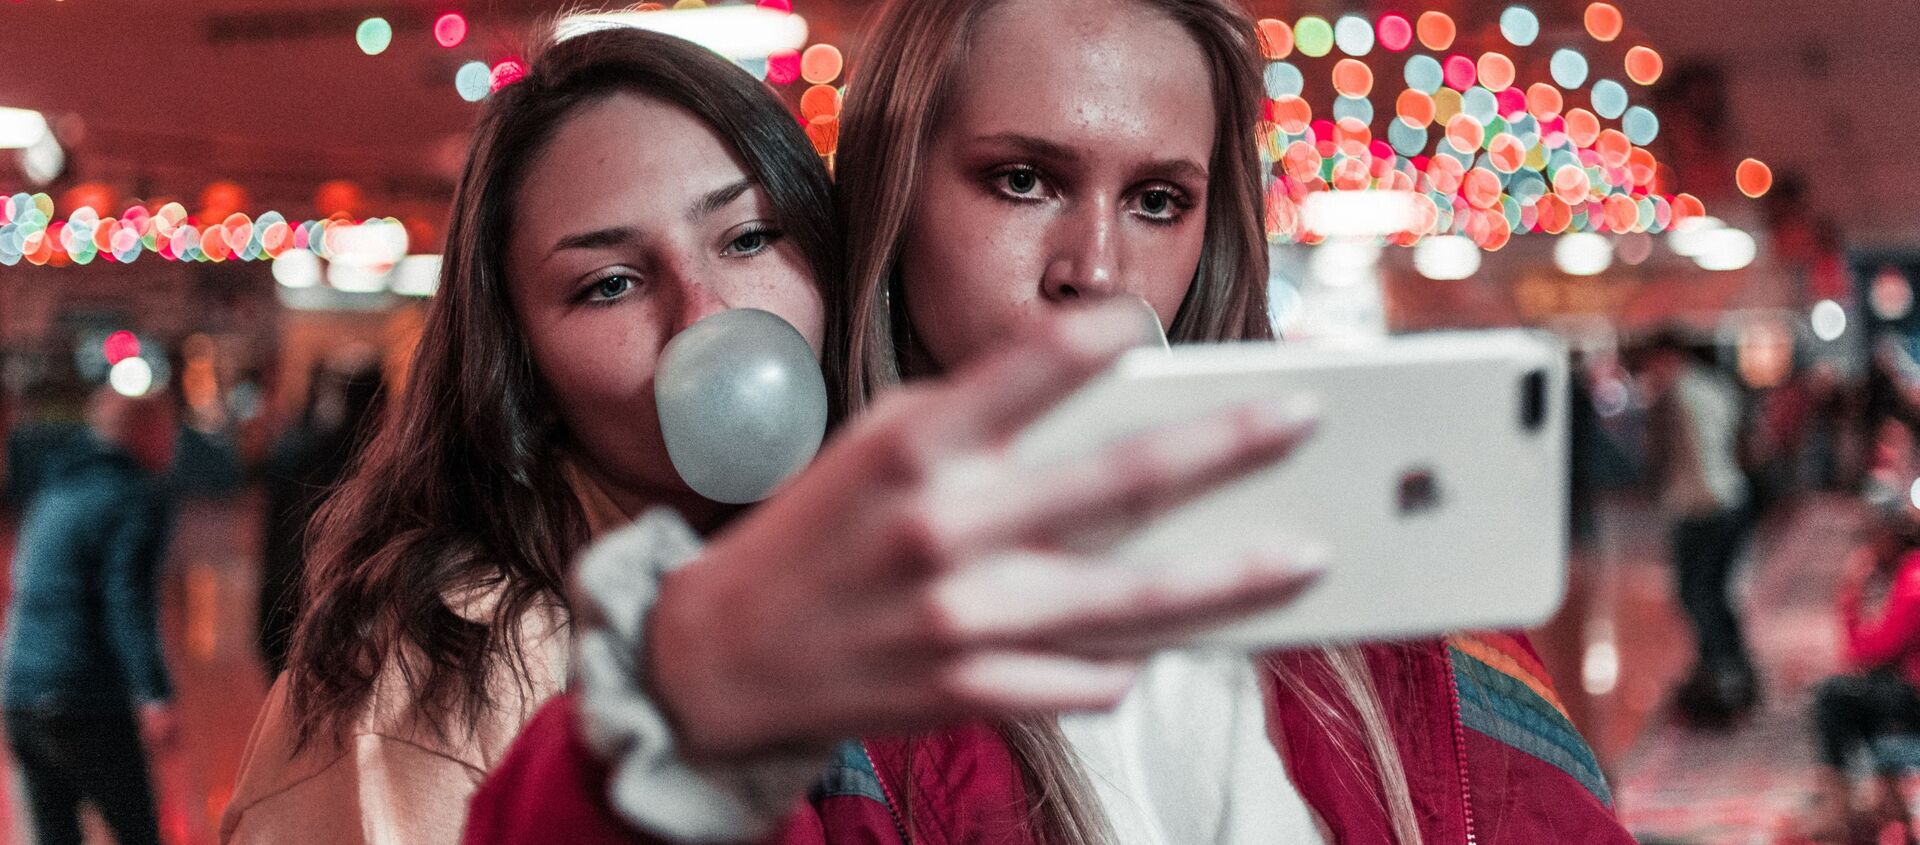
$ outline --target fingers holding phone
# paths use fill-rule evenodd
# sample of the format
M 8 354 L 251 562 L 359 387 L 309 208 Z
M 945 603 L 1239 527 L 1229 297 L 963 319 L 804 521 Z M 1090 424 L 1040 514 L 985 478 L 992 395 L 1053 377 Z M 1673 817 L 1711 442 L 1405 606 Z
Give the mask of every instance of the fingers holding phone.
M 826 742 L 840 736 L 928 727 L 961 718 L 1107 706 L 1117 701 L 1138 661 L 1158 646 L 1253 610 L 1289 603 L 1314 583 L 1310 562 L 1236 553 L 1176 566 L 1131 570 L 1111 565 L 1120 530 L 1285 458 L 1312 430 L 1312 414 L 1267 402 L 1211 411 L 1149 430 L 1111 452 L 1044 467 L 1017 458 L 1011 445 L 1023 430 L 1140 343 L 1140 319 L 1131 309 L 1111 306 L 1061 315 L 1003 352 L 936 385 L 898 390 L 840 432 L 812 466 L 718 537 L 697 562 L 669 577 L 650 625 L 649 657 L 658 694 L 693 748 L 720 757 L 772 746 Z M 1098 653 L 1076 653 L 1081 642 L 1099 643 Z

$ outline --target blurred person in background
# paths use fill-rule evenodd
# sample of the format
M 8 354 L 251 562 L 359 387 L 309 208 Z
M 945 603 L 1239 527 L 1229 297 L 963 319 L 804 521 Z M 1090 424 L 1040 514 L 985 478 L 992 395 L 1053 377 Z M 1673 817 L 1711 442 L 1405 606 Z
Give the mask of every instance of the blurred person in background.
M 81 418 L 86 391 L 74 383 L 62 380 L 44 380 L 31 385 L 24 393 L 6 429 L 5 483 L 2 497 L 9 505 L 24 508 L 47 475 L 50 466 L 63 460 L 72 446 L 85 442 L 85 425 Z
M 1758 703 L 1758 682 L 1729 588 L 1748 528 L 1749 484 L 1739 459 L 1743 427 L 1743 397 L 1730 376 L 1712 363 L 1710 349 L 1694 346 L 1684 331 L 1669 328 L 1655 335 L 1644 355 L 1643 382 L 1655 398 L 1648 421 L 1648 451 L 1660 509 L 1671 525 L 1671 543 L 1680 600 L 1696 634 L 1697 658 L 1691 675 L 1677 691 L 1681 715 L 1699 727 L 1723 727 Z
M 1912 823 L 1900 785 L 1903 763 L 1874 753 L 1873 740 L 1888 734 L 1920 732 L 1920 512 L 1913 501 L 1915 433 L 1906 422 L 1890 418 L 1883 420 L 1877 432 L 1865 496 L 1878 515 L 1872 540 L 1852 555 L 1836 599 L 1846 673 L 1826 679 L 1815 687 L 1812 716 L 1823 766 L 1811 808 L 1794 826 L 1801 841 L 1824 843 L 1912 842 Z M 1863 807 L 1855 808 L 1849 771 L 1857 754 L 1865 751 L 1873 764 L 1872 795 Z
M 307 529 L 315 512 L 345 474 L 377 417 L 382 398 L 382 372 L 377 351 L 366 345 L 353 345 L 340 351 L 315 368 L 305 409 L 300 419 L 276 441 L 265 468 L 266 508 L 258 614 L 257 643 L 271 679 L 284 669 L 292 632 L 300 607 L 298 588 L 304 575 Z
M 86 403 L 86 434 L 46 470 L 21 524 L 13 567 L 13 591 L 6 618 L 5 667 L 0 683 L 6 730 L 39 844 L 76 845 L 82 841 L 79 814 L 82 801 L 94 803 L 121 845 L 158 843 L 154 800 L 145 752 L 170 748 L 177 730 L 157 620 L 157 582 L 163 567 L 170 529 L 169 501 L 155 474 L 169 462 L 175 434 L 171 406 L 164 398 L 130 399 L 103 388 Z
M 1593 366 L 1587 355 L 1576 350 L 1570 362 L 1568 388 L 1568 578 L 1565 599 L 1553 618 L 1533 632 L 1534 645 L 1554 678 L 1581 678 L 1598 569 L 1603 563 L 1601 547 L 1601 515 L 1607 491 L 1629 485 L 1637 473 L 1630 457 L 1609 431 L 1596 405 Z M 1591 696 L 1577 684 L 1561 688 L 1561 698 L 1574 725 L 1589 736 L 1594 727 Z

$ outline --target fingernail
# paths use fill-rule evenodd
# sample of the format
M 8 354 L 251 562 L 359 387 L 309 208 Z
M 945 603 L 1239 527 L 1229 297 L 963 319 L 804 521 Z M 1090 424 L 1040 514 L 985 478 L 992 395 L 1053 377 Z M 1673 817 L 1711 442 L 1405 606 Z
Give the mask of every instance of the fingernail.
M 1140 312 L 1144 303 L 1136 302 L 1113 301 L 1102 304 L 1077 315 L 1072 319 L 1069 329 L 1070 338 L 1077 347 L 1094 351 L 1122 350 L 1144 345 L 1155 338 L 1150 337 Z
M 1259 409 L 1262 421 L 1277 429 L 1291 429 L 1314 424 L 1319 421 L 1321 413 L 1321 405 L 1317 397 L 1310 394 L 1301 393 L 1266 401 L 1260 404 Z
M 1324 543 L 1309 542 L 1304 544 L 1291 545 L 1286 552 L 1271 556 L 1269 566 L 1275 575 L 1304 580 L 1316 580 L 1328 571 L 1328 563 L 1331 558 L 1331 548 Z
M 1132 295 L 1123 295 L 1117 298 L 1133 311 L 1141 333 L 1140 346 L 1160 350 L 1170 350 L 1170 345 L 1158 313 L 1144 298 Z
M 1293 564 L 1296 569 L 1303 572 L 1324 573 L 1332 557 L 1332 548 L 1322 541 L 1310 541 L 1300 545 L 1298 549 L 1292 553 Z

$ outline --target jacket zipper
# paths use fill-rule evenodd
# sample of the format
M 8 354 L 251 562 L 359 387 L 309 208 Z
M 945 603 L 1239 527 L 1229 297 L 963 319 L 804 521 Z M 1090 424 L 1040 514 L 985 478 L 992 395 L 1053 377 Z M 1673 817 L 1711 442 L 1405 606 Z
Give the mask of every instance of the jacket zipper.
M 1442 643 L 1443 667 L 1447 681 L 1451 710 L 1451 715 L 1463 813 L 1463 821 L 1466 845 L 1477 845 L 1477 836 L 1475 831 L 1466 746 L 1466 738 L 1457 679 L 1453 669 L 1450 645 Z
M 886 782 L 866 745 L 862 739 L 860 746 L 863 753 L 866 757 L 869 765 L 875 771 L 875 780 L 879 785 L 886 799 L 886 808 L 889 816 L 903 845 L 910 845 L 911 841 L 898 809 L 899 805 L 898 800 Z

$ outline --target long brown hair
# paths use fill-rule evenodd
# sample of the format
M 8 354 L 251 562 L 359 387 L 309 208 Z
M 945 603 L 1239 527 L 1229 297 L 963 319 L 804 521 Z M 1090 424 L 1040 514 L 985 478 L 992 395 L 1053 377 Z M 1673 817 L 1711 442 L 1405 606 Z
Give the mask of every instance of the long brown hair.
M 800 251 L 829 302 L 838 292 L 840 247 L 831 212 L 831 182 L 802 130 L 770 91 L 743 70 L 704 48 L 664 35 L 621 27 L 594 31 L 551 44 L 532 60 L 526 77 L 495 92 L 480 118 L 453 204 L 441 277 L 400 403 L 389 412 L 344 485 L 315 519 L 312 569 L 305 586 L 309 608 L 298 627 L 288 672 L 301 742 L 340 736 L 366 706 L 385 667 L 396 664 L 426 725 L 443 737 L 451 726 L 469 729 L 500 693 L 489 678 L 502 658 L 525 691 L 529 678 L 518 640 L 523 617 L 545 603 L 563 610 L 565 561 L 586 541 L 585 518 L 563 468 L 569 440 L 536 370 L 509 298 L 504 256 L 518 186 L 552 134 L 580 108 L 620 92 L 652 97 L 686 109 L 725 138 L 772 203 L 780 226 Z M 487 623 L 472 622 L 448 606 L 448 595 L 471 588 L 500 590 Z M 634 144 L 646 144 L 646 127 L 635 127 Z
M 947 113 L 975 29 L 997 0 L 888 0 L 871 22 L 846 94 L 836 166 L 836 206 L 848 242 L 846 299 L 829 315 L 829 369 L 846 373 L 843 406 L 855 410 L 901 379 L 900 360 L 908 341 L 898 265 L 908 216 L 941 115 Z M 1228 0 L 1138 0 L 1142 5 L 1179 23 L 1206 53 L 1217 120 L 1203 252 L 1187 294 L 1168 334 L 1175 343 L 1273 338 L 1266 297 L 1268 274 L 1262 173 L 1255 141 L 1263 86 L 1254 25 L 1244 11 Z M 1111 840 L 1112 833 L 1055 719 L 1046 717 L 1004 723 L 999 729 L 1020 763 L 1033 809 L 1033 826 L 1045 842 L 1083 845 Z M 1358 717 L 1363 747 L 1351 751 L 1371 759 L 1381 778 L 1382 802 L 1401 845 L 1419 843 L 1420 835 L 1399 755 L 1364 661 L 1353 648 L 1338 648 L 1320 653 Z M 1318 702 L 1315 709 L 1339 719 L 1331 703 Z

